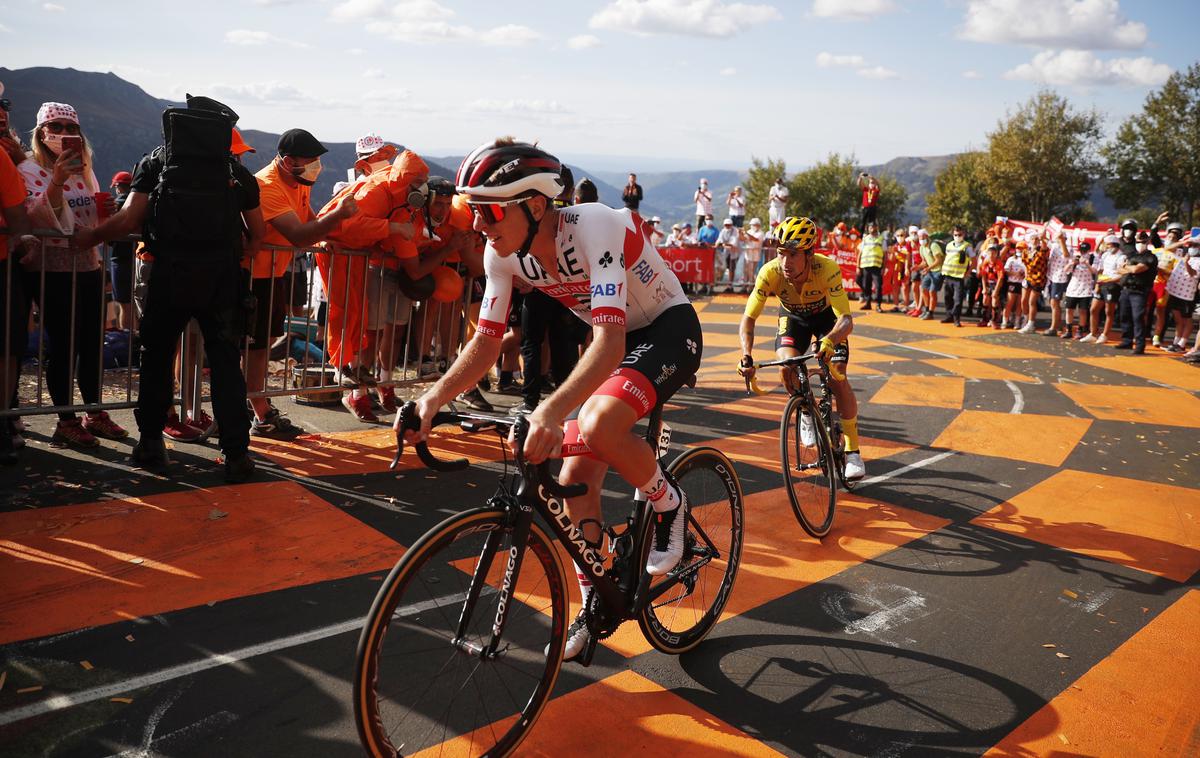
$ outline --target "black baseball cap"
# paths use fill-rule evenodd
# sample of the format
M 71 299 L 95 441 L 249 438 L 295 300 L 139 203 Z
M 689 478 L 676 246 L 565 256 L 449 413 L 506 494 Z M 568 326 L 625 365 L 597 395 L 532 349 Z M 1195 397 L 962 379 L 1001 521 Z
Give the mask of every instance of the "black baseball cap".
M 277 151 L 279 155 L 297 158 L 315 158 L 329 151 L 311 133 L 302 129 L 294 128 L 283 133 L 278 141 Z

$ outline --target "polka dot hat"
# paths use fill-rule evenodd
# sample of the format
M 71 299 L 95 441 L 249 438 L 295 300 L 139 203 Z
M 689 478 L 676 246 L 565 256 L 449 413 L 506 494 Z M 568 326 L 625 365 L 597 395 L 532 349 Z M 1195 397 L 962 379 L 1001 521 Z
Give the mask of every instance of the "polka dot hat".
M 42 104 L 37 113 L 37 125 L 41 125 L 53 120 L 66 120 L 78 125 L 79 121 L 76 111 L 70 104 L 51 102 L 47 102 Z

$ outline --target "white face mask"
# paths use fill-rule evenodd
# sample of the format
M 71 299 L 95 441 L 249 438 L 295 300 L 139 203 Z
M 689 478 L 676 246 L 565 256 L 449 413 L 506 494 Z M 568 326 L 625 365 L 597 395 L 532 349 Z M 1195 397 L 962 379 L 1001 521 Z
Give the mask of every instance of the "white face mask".
M 1135 244 L 1135 250 L 1139 253 L 1145 252 L 1148 246 L 1143 243 L 1139 243 Z
M 65 135 L 46 132 L 43 135 L 42 140 L 46 147 L 56 156 L 62 152 L 62 142 Z

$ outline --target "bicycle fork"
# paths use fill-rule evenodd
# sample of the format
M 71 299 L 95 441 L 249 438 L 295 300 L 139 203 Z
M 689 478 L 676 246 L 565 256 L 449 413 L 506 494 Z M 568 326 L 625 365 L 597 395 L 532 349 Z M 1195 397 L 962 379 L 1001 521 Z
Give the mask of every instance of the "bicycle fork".
M 510 605 L 523 559 L 532 519 L 532 510 L 522 504 L 512 531 L 512 540 L 505 557 L 506 562 L 499 592 L 491 636 L 486 645 L 478 645 L 465 637 L 479 597 L 485 585 L 504 533 L 500 530 L 492 531 L 485 540 L 462 609 L 452 644 L 461 651 L 488 660 L 497 658 L 500 652 L 499 647 L 508 616 Z

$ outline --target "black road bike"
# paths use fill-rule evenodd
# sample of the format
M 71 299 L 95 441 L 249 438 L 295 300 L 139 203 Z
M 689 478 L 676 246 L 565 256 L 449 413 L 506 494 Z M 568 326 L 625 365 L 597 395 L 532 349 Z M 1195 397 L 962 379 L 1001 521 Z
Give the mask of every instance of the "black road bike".
M 854 482 L 846 479 L 844 442 L 840 416 L 834 411 L 829 364 L 817 353 L 810 353 L 799 356 L 754 364 L 757 369 L 781 366 L 791 371 L 793 389 L 782 415 L 780 425 L 781 467 L 791 507 L 804 531 L 818 539 L 828 534 L 833 523 L 839 482 L 848 491 L 853 489 Z M 746 379 L 747 393 L 766 394 L 770 390 L 762 390 L 753 379 Z M 815 359 L 816 368 L 809 368 L 806 363 Z M 819 397 L 814 391 L 814 379 L 820 392 Z
M 354 688 L 355 717 L 360 739 L 369 755 L 392 757 L 426 750 L 435 755 L 508 755 L 527 735 L 552 694 L 563 659 L 569 617 L 569 586 L 564 558 L 590 572 L 593 589 L 584 616 L 592 641 L 578 661 L 588 666 L 598 641 L 611 635 L 623 621 L 636 619 L 646 640 L 659 651 L 679 655 L 700 643 L 719 619 L 737 574 L 743 539 L 742 489 L 731 461 L 715 448 L 701 447 L 686 450 L 664 468 L 690 500 L 684 552 L 680 563 L 665 576 L 651 577 L 644 569 L 653 540 L 653 512 L 639 496 L 623 524 L 602 527 L 609 551 L 587 541 L 564 509 L 564 500 L 586 493 L 586 485 L 560 486 L 545 464 L 531 465 L 518 453 L 510 471 L 508 457 L 498 490 L 484 505 L 448 518 L 420 537 L 393 568 L 376 596 L 358 643 Z M 500 418 L 477 413 L 439 412 L 432 425 L 456 425 L 469 432 L 495 431 L 503 441 L 512 432 L 520 452 L 530 424 L 526 418 Z M 669 446 L 669 429 L 661 423 L 661 405 L 651 413 L 645 438 L 662 458 Z M 424 465 L 438 471 L 457 471 L 469 465 L 467 460 L 439 461 L 422 442 L 415 447 Z M 403 430 L 420 427 L 412 402 L 401 408 Z M 400 430 L 395 465 L 404 449 Z

